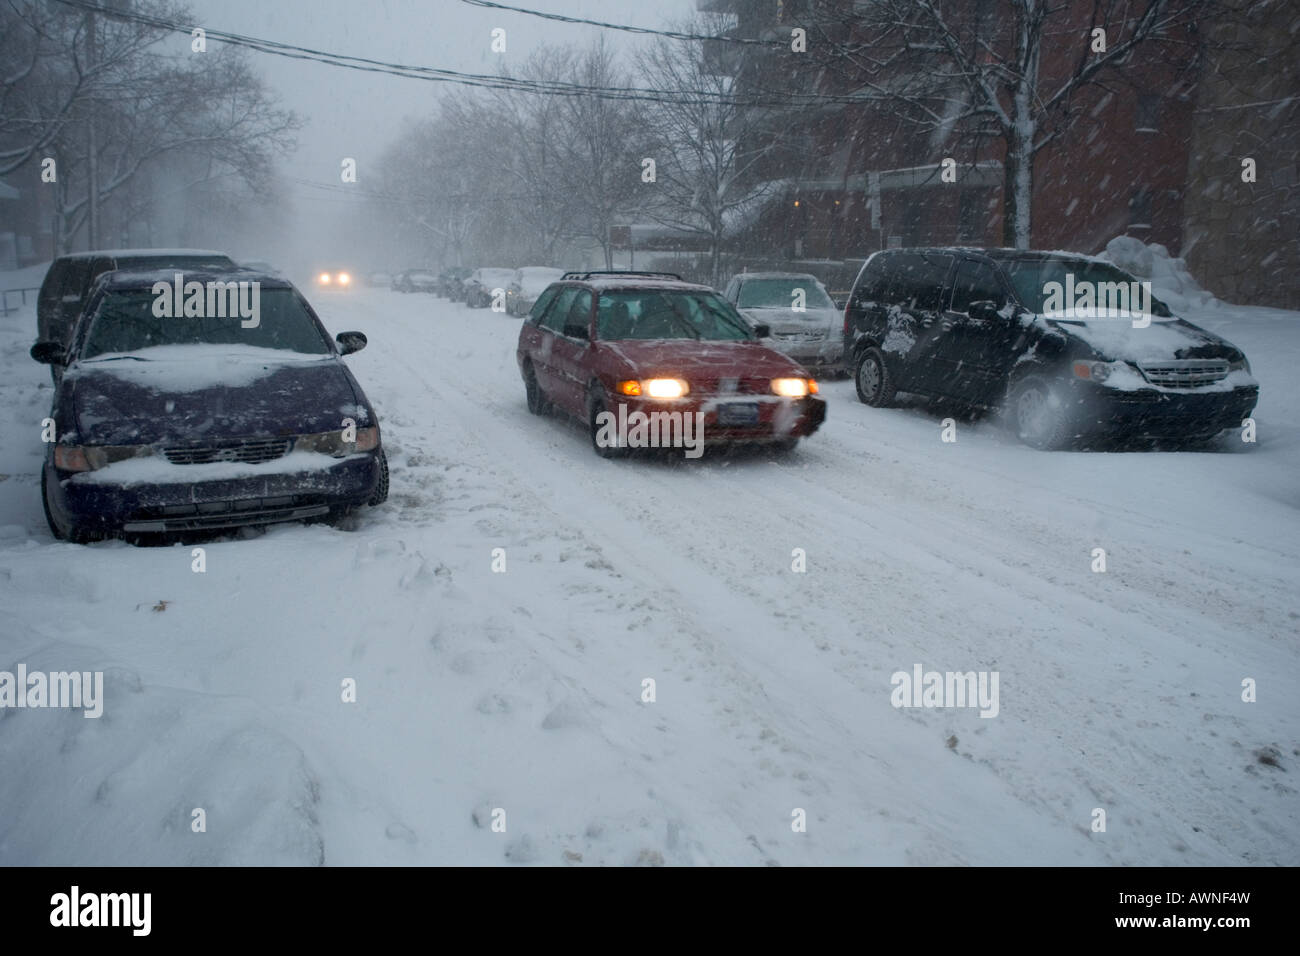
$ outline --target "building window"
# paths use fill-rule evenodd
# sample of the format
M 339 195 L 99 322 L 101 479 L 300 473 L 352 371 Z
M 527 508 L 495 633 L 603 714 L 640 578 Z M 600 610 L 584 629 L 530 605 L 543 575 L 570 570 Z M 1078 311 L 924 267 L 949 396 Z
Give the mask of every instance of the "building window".
M 965 190 L 960 194 L 958 216 L 957 237 L 958 241 L 970 241 L 978 238 L 980 234 L 978 223 L 979 223 L 980 201 L 979 196 L 971 190 Z
M 1151 191 L 1145 187 L 1141 187 L 1133 195 L 1129 204 L 1129 230 L 1151 230 Z
M 1142 94 L 1137 97 L 1136 114 L 1136 132 L 1153 133 L 1158 132 L 1158 127 L 1163 98 L 1154 94 Z

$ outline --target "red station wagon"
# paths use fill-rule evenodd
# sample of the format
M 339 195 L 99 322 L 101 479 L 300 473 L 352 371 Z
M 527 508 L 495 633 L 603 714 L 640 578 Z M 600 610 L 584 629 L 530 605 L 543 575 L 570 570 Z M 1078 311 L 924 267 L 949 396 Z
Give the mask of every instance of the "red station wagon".
M 542 292 L 521 329 L 516 353 L 531 412 L 544 415 L 552 406 L 587 423 L 595 451 L 604 457 L 619 456 L 636 447 L 646 447 L 645 430 L 637 432 L 638 411 L 650 420 L 649 434 L 665 440 L 647 447 L 679 447 L 679 442 L 666 440 L 674 412 L 698 428 L 686 436 L 702 445 L 763 443 L 787 450 L 819 428 L 825 417 L 825 402 L 816 396 L 818 384 L 800 364 L 760 342 L 768 330 L 752 326 L 716 291 L 666 273 L 590 272 L 568 274 Z

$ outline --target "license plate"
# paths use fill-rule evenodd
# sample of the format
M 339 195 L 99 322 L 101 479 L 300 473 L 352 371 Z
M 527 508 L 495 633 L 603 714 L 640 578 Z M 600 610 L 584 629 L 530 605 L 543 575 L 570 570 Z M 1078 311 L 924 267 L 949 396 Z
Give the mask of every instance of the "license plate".
M 718 406 L 717 420 L 719 425 L 753 425 L 759 423 L 759 407 L 757 403 L 731 403 Z

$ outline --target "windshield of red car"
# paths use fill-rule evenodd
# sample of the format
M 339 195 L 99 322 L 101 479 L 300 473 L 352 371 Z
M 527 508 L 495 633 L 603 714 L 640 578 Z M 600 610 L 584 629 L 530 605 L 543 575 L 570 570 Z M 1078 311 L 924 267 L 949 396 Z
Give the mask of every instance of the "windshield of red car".
M 656 290 L 631 290 L 603 293 L 599 297 L 597 319 L 598 338 L 605 340 L 693 339 L 715 341 L 741 341 L 754 338 L 748 324 L 728 303 L 713 292 Z

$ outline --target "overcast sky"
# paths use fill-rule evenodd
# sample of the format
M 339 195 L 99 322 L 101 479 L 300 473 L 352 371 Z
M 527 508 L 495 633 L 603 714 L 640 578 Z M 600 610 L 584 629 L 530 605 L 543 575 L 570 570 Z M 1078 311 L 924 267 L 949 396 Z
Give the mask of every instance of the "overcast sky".
M 458 0 L 189 0 L 198 25 L 322 50 L 407 64 L 482 73 L 517 67 L 541 44 L 587 43 L 603 32 L 618 49 L 629 50 L 642 41 L 631 34 L 547 21 L 534 17 L 473 6 Z M 456 87 L 340 68 L 254 52 L 252 60 L 286 106 L 306 118 L 290 175 L 318 182 L 339 183 L 340 160 L 348 155 L 358 160 L 358 182 L 364 182 L 367 167 L 394 137 L 404 116 L 427 114 L 439 92 Z M 659 28 L 694 11 L 694 0 L 502 0 L 516 6 L 617 23 Z M 294 202 L 330 201 L 329 194 L 297 187 Z M 491 30 L 506 29 L 506 53 L 491 52 Z

